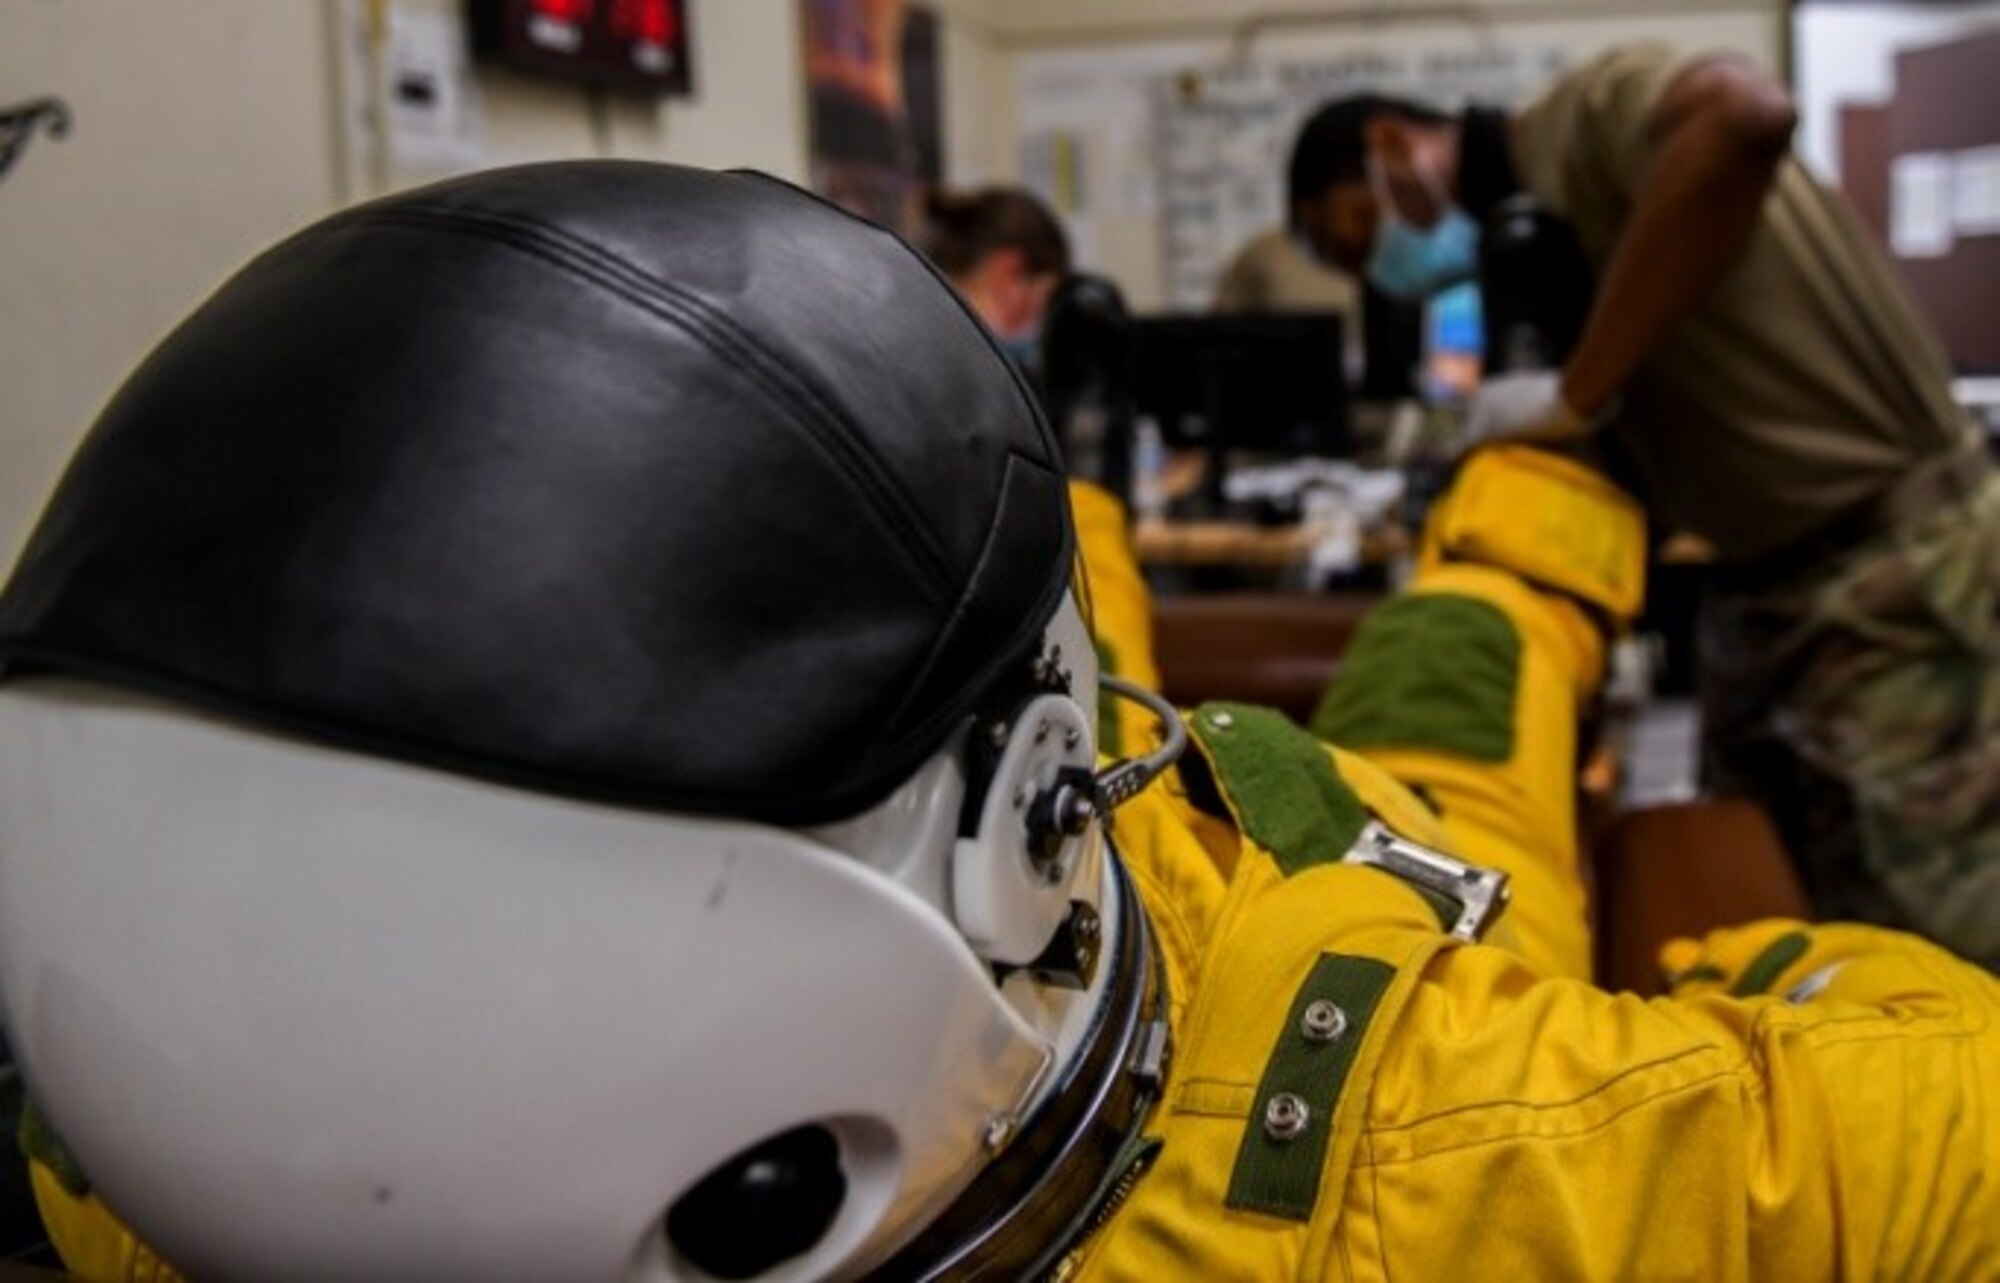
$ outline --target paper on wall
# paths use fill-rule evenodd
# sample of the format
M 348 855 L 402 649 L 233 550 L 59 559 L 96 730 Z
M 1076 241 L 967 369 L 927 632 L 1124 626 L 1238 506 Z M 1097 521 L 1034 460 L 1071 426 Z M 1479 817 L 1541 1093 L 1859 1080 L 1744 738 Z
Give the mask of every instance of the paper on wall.
M 1990 146 L 1960 152 L 1955 155 L 1951 183 L 1952 219 L 1953 229 L 1958 238 L 2000 234 L 2000 146 Z
M 333 13 L 338 35 L 344 187 L 354 195 L 376 194 L 415 180 L 478 168 L 486 163 L 482 107 L 468 52 L 462 14 L 457 6 L 426 0 L 338 0 Z
M 477 168 L 483 161 L 481 113 L 467 53 L 468 41 L 458 9 L 420 9 L 396 4 L 389 10 L 381 90 L 387 123 L 386 136 L 394 168 L 408 172 L 445 172 Z
M 1890 164 L 1890 242 L 1893 253 L 1902 258 L 1926 258 L 1947 255 L 1953 246 L 1951 158 L 1944 153 L 1918 153 L 1897 157 Z

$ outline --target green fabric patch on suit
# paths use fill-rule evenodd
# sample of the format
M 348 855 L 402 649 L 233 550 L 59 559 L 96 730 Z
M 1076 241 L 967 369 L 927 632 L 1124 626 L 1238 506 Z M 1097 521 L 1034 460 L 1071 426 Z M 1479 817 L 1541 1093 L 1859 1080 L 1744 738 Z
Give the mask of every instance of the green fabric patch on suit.
M 17 1129 L 17 1142 L 21 1151 L 28 1159 L 45 1167 L 71 1196 L 82 1197 L 89 1193 L 90 1184 L 81 1167 L 32 1098 L 23 1096 Z
M 1519 633 L 1507 615 L 1491 603 L 1461 595 L 1439 593 L 1399 597 L 1372 612 L 1358 631 L 1311 721 L 1314 734 L 1348 749 L 1401 748 L 1437 751 L 1486 762 L 1506 762 L 1513 754 L 1515 701 L 1523 649 Z
M 1097 699 L 1097 750 L 1102 756 L 1119 757 L 1123 751 L 1118 699 L 1099 691 Z M 1115 648 L 1102 638 L 1092 637 L 1100 673 L 1120 676 Z
M 1747 997 L 1766 993 L 1781 974 L 1809 950 L 1811 943 L 1809 936 L 1803 932 L 1791 932 L 1780 937 L 1764 948 L 1743 972 L 1729 991 L 1733 997 Z
M 1202 704 L 1189 723 L 1244 834 L 1271 853 L 1287 877 L 1321 864 L 1337 863 L 1347 855 L 1369 818 L 1364 804 L 1341 777 L 1326 747 L 1277 711 L 1237 703 Z
M 1226 1201 L 1230 1207 L 1302 1222 L 1311 1219 L 1341 1094 L 1378 1002 L 1396 973 L 1393 967 L 1376 959 L 1323 953 L 1294 999 L 1287 1021 L 1269 1058 L 1239 1148 Z

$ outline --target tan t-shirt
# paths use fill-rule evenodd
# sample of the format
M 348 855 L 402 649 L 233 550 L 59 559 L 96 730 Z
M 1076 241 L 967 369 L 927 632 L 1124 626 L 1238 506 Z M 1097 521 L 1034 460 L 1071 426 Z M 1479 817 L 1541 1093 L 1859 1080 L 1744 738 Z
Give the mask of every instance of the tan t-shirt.
M 1291 235 L 1280 227 L 1262 234 L 1245 243 L 1232 258 L 1218 284 L 1211 307 L 1216 312 L 1339 312 L 1353 325 L 1358 320 L 1360 292 L 1356 279 L 1319 263 L 1295 243 Z
M 1849 207 L 1790 158 L 1782 163 L 1750 242 L 1707 300 L 1672 330 L 1627 386 L 1618 429 L 1637 460 L 1655 510 L 1669 523 L 1707 536 L 1728 559 L 1754 559 L 1882 493 L 1919 461 L 1962 447 L 1971 429 L 1951 399 L 1945 358 L 1886 257 Z M 1648 118 L 1661 93 L 1690 60 L 1656 44 L 1614 50 L 1565 75 L 1514 119 L 1514 157 L 1524 188 L 1574 225 L 1587 255 L 1601 272 L 1623 228 L 1649 153 Z

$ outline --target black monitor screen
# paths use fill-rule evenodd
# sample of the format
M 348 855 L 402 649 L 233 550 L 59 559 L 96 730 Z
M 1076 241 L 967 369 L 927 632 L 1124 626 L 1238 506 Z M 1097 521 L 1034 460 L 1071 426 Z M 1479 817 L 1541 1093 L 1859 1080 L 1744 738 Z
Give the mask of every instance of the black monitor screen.
M 1241 313 L 1237 314 L 1140 318 L 1136 323 L 1136 386 L 1138 410 L 1157 421 L 1169 444 L 1281 455 L 1339 456 L 1350 452 L 1341 317 L 1335 313 Z
M 1423 360 L 1425 304 L 1395 299 L 1364 281 L 1361 311 L 1364 366 L 1357 395 L 1366 400 L 1392 401 L 1417 396 L 1419 368 Z

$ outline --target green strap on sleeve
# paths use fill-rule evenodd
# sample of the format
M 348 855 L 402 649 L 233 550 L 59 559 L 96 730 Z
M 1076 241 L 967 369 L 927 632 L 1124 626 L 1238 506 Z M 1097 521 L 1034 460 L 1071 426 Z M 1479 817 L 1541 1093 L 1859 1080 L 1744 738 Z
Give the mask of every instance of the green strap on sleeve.
M 1811 942 L 1807 934 L 1794 931 L 1781 936 L 1765 947 L 1736 980 L 1729 992 L 1733 997 L 1747 997 L 1766 993 L 1781 974 L 1809 950 Z
M 1405 595 L 1374 610 L 1357 633 L 1312 719 L 1313 733 L 1347 749 L 1406 748 L 1444 752 L 1479 761 L 1504 762 L 1513 754 L 1515 702 L 1522 655 L 1521 637 L 1507 614 L 1489 602 L 1456 593 Z
M 1332 1123 L 1346 1079 L 1361 1046 L 1370 1019 L 1396 971 L 1390 965 L 1374 959 L 1327 953 L 1321 955 L 1295 998 L 1283 1030 L 1267 1062 L 1237 1155 L 1226 1202 L 1229 1207 L 1300 1221 L 1310 1220 L 1317 1199 L 1322 1170 L 1333 1133 Z M 1327 1038 L 1328 1003 L 1338 1015 L 1339 1033 Z
M 1212 702 L 1198 708 L 1189 725 L 1230 804 L 1240 828 L 1258 845 L 1271 853 L 1287 877 L 1311 867 L 1343 860 L 1369 819 L 1364 804 L 1342 778 L 1327 748 L 1277 711 L 1246 704 Z

